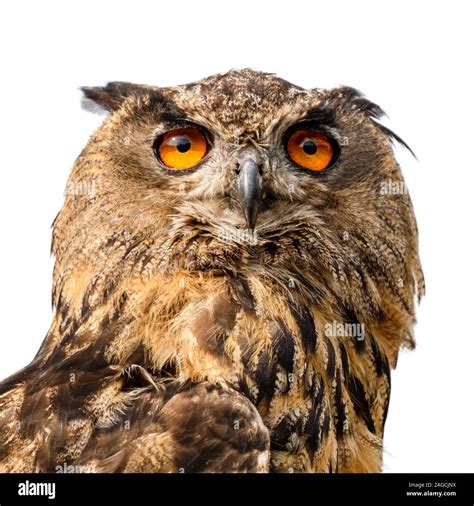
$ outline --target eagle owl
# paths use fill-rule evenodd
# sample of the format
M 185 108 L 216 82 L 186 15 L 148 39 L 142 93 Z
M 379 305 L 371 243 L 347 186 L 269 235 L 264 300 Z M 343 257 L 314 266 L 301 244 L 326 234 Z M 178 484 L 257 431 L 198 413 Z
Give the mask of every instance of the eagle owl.
M 390 143 L 401 139 L 377 121 L 384 112 L 354 88 L 304 89 L 271 75 L 247 69 L 216 75 L 191 84 L 164 88 L 120 82 L 83 89 L 85 99 L 109 113 L 74 164 L 66 189 L 64 206 L 53 223 L 52 250 L 55 256 L 52 325 L 36 357 L 27 367 L 0 383 L 0 469 L 5 472 L 350 472 L 381 471 L 384 427 L 390 396 L 390 374 L 401 346 L 412 346 L 415 303 L 425 291 L 418 253 L 417 225 L 407 191 L 389 191 L 405 185 Z

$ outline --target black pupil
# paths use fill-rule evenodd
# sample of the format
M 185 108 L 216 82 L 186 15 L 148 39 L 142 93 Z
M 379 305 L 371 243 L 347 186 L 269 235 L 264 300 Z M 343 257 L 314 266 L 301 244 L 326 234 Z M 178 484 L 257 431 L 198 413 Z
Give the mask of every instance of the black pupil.
M 302 147 L 303 147 L 303 151 L 308 155 L 313 155 L 316 153 L 317 149 L 317 145 L 314 141 L 310 140 L 305 140 Z
M 186 137 L 181 137 L 177 142 L 176 146 L 178 151 L 181 153 L 185 153 L 190 150 L 191 146 L 191 144 L 190 140 Z

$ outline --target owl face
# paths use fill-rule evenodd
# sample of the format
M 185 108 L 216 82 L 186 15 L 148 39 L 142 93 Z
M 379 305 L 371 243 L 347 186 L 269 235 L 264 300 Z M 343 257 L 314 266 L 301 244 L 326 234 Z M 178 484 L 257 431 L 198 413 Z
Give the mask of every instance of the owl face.
M 272 75 L 245 70 L 214 76 L 192 84 L 168 88 L 159 88 L 112 82 L 104 88 L 84 88 L 85 96 L 111 112 L 102 127 L 95 133 L 73 170 L 69 184 L 93 180 L 94 194 L 85 201 L 68 197 L 65 207 L 73 210 L 70 221 L 79 224 L 76 239 L 81 248 L 103 256 L 107 248 L 129 247 L 135 269 L 148 271 L 172 269 L 234 271 L 272 266 L 272 276 L 281 271 L 283 283 L 306 272 L 316 273 L 322 284 L 345 299 L 356 297 L 360 309 L 362 297 L 370 301 L 368 311 L 375 311 L 373 282 L 367 282 L 365 272 L 369 268 L 371 280 L 387 282 L 397 291 L 396 282 L 414 283 L 405 258 L 416 250 L 416 230 L 408 194 L 385 195 L 381 190 L 388 181 L 401 182 L 402 178 L 390 144 L 395 135 L 376 121 L 383 111 L 352 88 L 304 90 Z

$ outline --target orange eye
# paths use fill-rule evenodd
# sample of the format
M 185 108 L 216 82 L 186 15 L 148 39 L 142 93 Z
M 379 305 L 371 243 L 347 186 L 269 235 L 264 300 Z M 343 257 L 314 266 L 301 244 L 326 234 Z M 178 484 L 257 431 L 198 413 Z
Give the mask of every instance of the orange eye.
M 287 140 L 287 151 L 292 161 L 304 168 L 314 171 L 323 171 L 330 165 L 334 158 L 334 150 L 333 145 L 327 136 L 321 133 L 304 129 L 294 131 Z
M 206 154 L 208 150 L 207 142 L 203 133 L 197 128 L 188 127 L 190 128 L 182 128 L 173 130 L 166 133 L 158 140 L 155 146 L 155 151 L 164 165 L 169 168 L 181 170 L 190 168 L 197 164 Z

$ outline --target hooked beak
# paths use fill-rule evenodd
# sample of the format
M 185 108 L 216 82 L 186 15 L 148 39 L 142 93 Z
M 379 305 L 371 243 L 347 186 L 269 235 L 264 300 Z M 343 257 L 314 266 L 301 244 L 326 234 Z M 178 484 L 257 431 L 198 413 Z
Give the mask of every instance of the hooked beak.
M 246 157 L 240 164 L 240 172 L 238 180 L 239 194 L 239 199 L 241 207 L 245 217 L 248 229 L 254 231 L 258 212 L 261 200 L 262 192 L 262 184 L 257 162 L 253 157 Z

